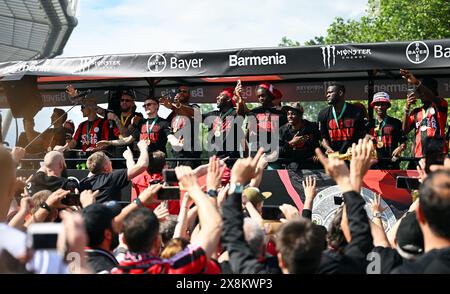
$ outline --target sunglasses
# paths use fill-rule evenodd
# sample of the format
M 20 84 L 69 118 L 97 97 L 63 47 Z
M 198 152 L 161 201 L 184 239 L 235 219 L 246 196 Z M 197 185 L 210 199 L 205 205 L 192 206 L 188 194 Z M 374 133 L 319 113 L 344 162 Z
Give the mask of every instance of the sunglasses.
M 81 105 L 81 108 L 82 110 L 86 108 L 86 106 L 85 105 Z
M 188 93 L 189 91 L 188 90 L 178 89 L 178 93 Z
M 119 101 L 124 102 L 130 103 L 134 100 L 126 99 L 122 99 Z
M 144 109 L 145 108 L 149 107 L 153 105 L 158 105 L 158 103 L 146 103 L 148 104 L 143 104 Z

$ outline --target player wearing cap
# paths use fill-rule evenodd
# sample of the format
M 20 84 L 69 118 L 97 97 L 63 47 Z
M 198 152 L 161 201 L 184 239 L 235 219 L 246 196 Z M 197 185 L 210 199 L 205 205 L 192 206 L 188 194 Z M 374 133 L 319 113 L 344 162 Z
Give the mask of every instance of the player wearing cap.
M 320 135 L 317 123 L 303 119 L 304 108 L 300 103 L 293 103 L 283 106 L 282 108 L 287 114 L 288 123 L 280 128 L 280 157 L 283 158 L 289 159 L 287 166 L 287 168 L 295 170 L 309 168 L 314 169 L 318 168 L 315 159 L 315 148 L 319 148 L 319 141 Z
M 374 94 L 373 100 L 370 105 L 374 110 L 374 118 L 369 122 L 370 135 L 373 137 L 377 152 L 378 161 L 376 165 L 371 168 L 375 169 L 400 169 L 398 158 L 406 147 L 407 138 L 401 127 L 401 121 L 392 117 L 387 115 L 387 110 L 391 105 L 389 93 L 383 92 L 379 92 Z
M 273 146 L 272 138 L 274 133 L 278 137 L 280 127 L 287 123 L 286 113 L 275 107 L 273 101 L 280 101 L 282 97 L 282 93 L 271 84 L 263 83 L 258 86 L 256 94 L 257 95 L 257 99 L 261 106 L 253 109 L 249 112 L 249 118 L 247 134 L 248 138 L 248 148 L 252 154 L 262 146 L 266 151 L 273 152 L 269 146 Z

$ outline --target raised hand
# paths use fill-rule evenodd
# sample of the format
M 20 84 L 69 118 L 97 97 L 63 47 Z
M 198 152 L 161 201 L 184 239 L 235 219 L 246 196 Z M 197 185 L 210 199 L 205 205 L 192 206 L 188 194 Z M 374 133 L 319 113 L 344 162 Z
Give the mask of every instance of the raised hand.
M 133 154 L 130 148 L 127 145 L 127 149 L 123 152 L 123 158 L 127 160 L 131 160 L 129 159 L 133 160 Z
M 168 100 L 170 99 L 166 97 L 162 97 L 159 99 L 159 103 L 166 107 L 167 108 L 172 109 L 173 107 L 173 106 L 170 100 Z
M 419 85 L 419 82 L 415 76 L 407 70 L 404 69 L 400 69 L 400 74 L 404 80 L 405 79 L 409 84 L 415 85 Z
M 160 184 L 154 184 L 156 185 L 152 185 L 147 188 L 138 196 L 141 201 L 143 205 L 149 205 L 154 203 L 157 202 L 157 201 L 154 196 L 156 196 L 157 192 L 162 188 L 162 185 Z
M 224 168 L 220 168 L 220 165 L 219 160 L 216 156 L 212 156 L 209 160 L 208 170 L 206 180 L 207 190 L 217 190 L 221 183 L 222 173 L 223 175 Z
M 374 198 L 370 200 L 370 208 L 373 216 L 374 215 L 377 213 L 381 213 L 383 212 L 388 208 L 386 207 L 382 207 L 381 202 L 381 194 L 376 193 Z
M 169 216 L 169 212 L 168 209 L 164 203 L 160 203 L 154 210 L 153 212 L 154 212 L 160 222 L 165 221 L 168 216 Z
M 96 198 L 100 191 L 98 190 L 94 192 L 91 190 L 85 190 L 80 193 L 80 198 L 81 206 L 84 208 L 95 203 L 96 202 Z
M 70 97 L 74 97 L 78 95 L 78 92 L 73 85 L 68 85 L 66 88 L 66 92 Z
M 175 168 L 175 172 L 180 183 L 185 190 L 188 191 L 195 188 L 201 189 L 200 188 L 199 184 L 198 186 L 197 178 L 191 167 L 187 166 L 179 166 Z
M 239 183 L 244 184 L 251 180 L 256 175 L 256 171 L 257 165 L 261 157 L 264 153 L 263 148 L 260 148 L 254 158 L 249 157 L 242 159 L 238 159 L 232 168 L 230 182 L 233 183 Z
M 312 202 L 317 194 L 316 183 L 316 178 L 312 176 L 307 176 L 303 182 L 302 180 L 302 184 L 304 191 L 305 195 L 305 199 L 306 201 L 310 200 Z
M 350 172 L 345 162 L 337 158 L 327 158 L 318 147 L 315 151 L 318 158 L 322 165 L 323 165 L 326 172 L 328 174 L 334 179 L 339 186 L 343 193 L 354 189 L 351 184 L 350 176 Z
M 62 204 L 61 205 L 61 200 L 67 196 L 67 195 L 71 192 L 66 190 L 60 189 L 58 189 L 50 195 L 46 201 L 47 205 L 51 208 L 66 208 L 66 206 Z
M 299 212 L 297 208 L 289 204 L 282 204 L 279 208 L 285 217 L 285 218 L 280 219 L 281 222 L 286 222 L 294 219 L 299 217 Z

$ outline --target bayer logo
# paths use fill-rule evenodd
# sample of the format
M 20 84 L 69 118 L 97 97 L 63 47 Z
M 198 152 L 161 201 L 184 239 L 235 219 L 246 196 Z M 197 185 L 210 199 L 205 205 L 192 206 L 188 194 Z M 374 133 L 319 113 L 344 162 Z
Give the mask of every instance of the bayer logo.
M 165 57 L 161 54 L 158 53 L 156 54 L 151 55 L 148 61 L 148 70 L 152 72 L 153 73 L 161 73 L 166 67 L 166 61 Z
M 409 44 L 406 49 L 406 56 L 408 60 L 412 63 L 416 64 L 420 64 L 427 60 L 427 59 L 429 55 L 429 49 L 427 45 L 424 42 L 420 41 L 416 41 Z

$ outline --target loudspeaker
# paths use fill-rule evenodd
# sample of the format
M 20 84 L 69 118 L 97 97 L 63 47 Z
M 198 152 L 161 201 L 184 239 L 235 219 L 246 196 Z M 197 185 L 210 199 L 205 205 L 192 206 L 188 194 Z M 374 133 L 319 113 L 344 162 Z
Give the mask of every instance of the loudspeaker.
M 43 108 L 43 102 L 38 90 L 37 81 L 37 76 L 31 76 L 25 75 L 21 80 L 11 81 L 2 81 L 1 84 L 3 88 L 9 105 L 12 112 L 13 116 L 17 118 L 30 117 L 34 117 L 39 110 Z

